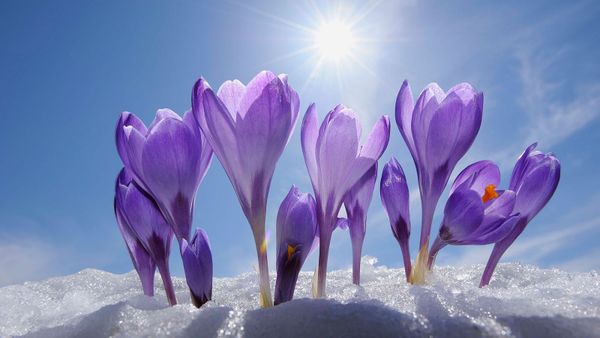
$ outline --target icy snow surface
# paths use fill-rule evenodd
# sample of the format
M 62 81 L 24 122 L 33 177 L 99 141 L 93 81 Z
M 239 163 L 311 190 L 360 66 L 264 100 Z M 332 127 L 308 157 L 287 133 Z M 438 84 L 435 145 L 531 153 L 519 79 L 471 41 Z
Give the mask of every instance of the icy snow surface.
M 479 265 L 468 267 L 437 267 L 427 286 L 411 286 L 405 283 L 403 269 L 391 269 L 376 265 L 376 258 L 363 257 L 362 287 L 352 286 L 350 270 L 330 271 L 327 284 L 328 300 L 309 300 L 312 272 L 303 272 L 300 277 L 294 301 L 269 309 L 259 309 L 255 273 L 249 273 L 233 278 L 215 278 L 213 300 L 199 310 L 190 305 L 186 282 L 180 278 L 174 279 L 179 305 L 169 308 L 158 275 L 155 282 L 157 295 L 153 298 L 142 296 L 135 272 L 119 275 L 97 270 L 87 269 L 73 275 L 0 288 L 0 337 L 14 336 L 39 337 L 193 337 L 368 337 L 438 336 L 451 337 L 510 336 L 525 337 L 600 337 L 600 278 L 597 273 L 570 273 L 517 264 L 500 264 L 489 287 L 482 289 L 477 288 L 483 267 Z

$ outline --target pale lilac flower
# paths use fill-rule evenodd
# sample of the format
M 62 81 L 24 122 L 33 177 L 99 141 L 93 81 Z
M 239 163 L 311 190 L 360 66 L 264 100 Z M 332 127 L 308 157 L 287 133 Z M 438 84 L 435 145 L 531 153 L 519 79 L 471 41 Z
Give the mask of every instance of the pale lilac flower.
M 171 279 L 169 268 L 169 258 L 173 232 L 154 200 L 134 182 L 132 176 L 126 167 L 119 174 L 116 185 L 115 198 L 115 209 L 119 220 L 131 230 L 131 232 L 148 253 L 156 265 L 162 278 L 168 300 L 171 305 L 175 305 L 177 303 Z
M 304 157 L 315 194 L 317 205 L 317 218 L 319 225 L 319 261 L 316 292 L 316 297 L 324 297 L 329 247 L 332 233 L 337 223 L 337 217 L 345 195 L 371 167 L 375 164 L 386 148 L 389 140 L 389 119 L 385 116 L 381 117 L 376 123 L 365 143 L 361 147 L 359 143 L 361 134 L 361 127 L 355 112 L 340 104 L 327 114 L 319 129 L 315 104 L 310 104 L 303 121 L 301 136 Z
M 180 250 L 187 283 L 191 293 L 192 303 L 198 308 L 208 301 L 212 298 L 212 288 L 213 266 L 211 249 L 207 234 L 201 229 L 197 229 L 189 243 L 183 238 Z
M 547 203 L 553 195 L 558 185 L 560 178 L 560 161 L 552 154 L 545 154 L 536 150 L 537 142 L 527 148 L 517 161 L 513 170 L 509 186 L 516 194 L 516 198 L 514 208 L 514 212 L 520 213 L 521 217 L 517 224 L 505 238 L 495 244 L 481 279 L 480 286 L 488 285 L 497 264 L 504 253 L 523 231 L 527 225 Z
M 115 195 L 114 204 L 114 210 L 118 226 L 121 234 L 126 244 L 127 249 L 135 269 L 140 279 L 143 291 L 146 296 L 154 296 L 154 278 L 156 266 L 150 255 L 143 246 L 140 241 L 133 232 L 121 212 L 121 207 L 117 207 L 116 197 Z M 128 175 L 125 169 L 123 169 L 118 179 Z M 131 181 L 131 177 L 127 178 Z M 121 180 L 128 180 L 124 178 Z
M 456 178 L 451 188 L 449 197 L 445 207 L 443 220 L 437 237 L 432 246 L 427 267 L 431 268 L 437 254 L 445 245 L 482 245 L 495 243 L 503 239 L 514 227 L 520 217 L 519 213 L 514 213 L 515 193 L 511 190 L 495 190 L 500 182 L 500 171 L 497 165 L 490 161 L 478 161 L 465 168 Z
M 414 160 L 417 172 L 421 197 L 422 211 L 422 218 L 420 244 L 420 251 L 413 269 L 411 281 L 415 283 L 423 283 L 425 274 L 431 225 L 435 209 L 439 199 L 457 162 L 463 157 L 473 142 L 479 130 L 481 124 L 483 104 L 483 94 L 476 91 L 470 84 L 462 83 L 455 86 L 446 93 L 435 83 L 430 84 L 424 89 L 414 105 L 412 93 L 407 81 L 404 81 L 397 97 L 396 106 L 396 122 Z
M 123 112 L 116 127 L 116 143 L 119 154 L 124 164 L 132 173 L 137 183 L 155 200 L 164 216 L 172 228 L 179 241 L 183 239 L 189 239 L 192 221 L 195 196 L 198 188 L 210 164 L 212 151 L 201 132 L 191 112 L 187 112 L 183 118 L 168 109 L 160 109 L 151 125 L 147 129 L 143 122 L 134 115 L 128 112 Z
M 277 258 L 276 262 L 277 270 L 277 276 L 274 295 L 274 301 L 275 305 L 292 299 L 298 276 L 303 264 L 312 248 L 318 229 L 316 214 L 316 203 L 313 197 L 307 193 L 302 193 L 293 185 L 288 194 L 281 204 L 277 216 L 276 230 L 277 244 Z
M 269 284 L 268 269 L 265 241 L 265 223 L 268 192 L 276 164 L 290 137 L 297 119 L 299 106 L 299 99 L 297 94 L 287 81 L 287 75 L 277 75 L 263 70 L 246 85 L 236 80 L 223 83 L 216 94 L 202 77 L 196 82 L 192 96 L 192 105 L 194 114 L 203 132 L 228 176 L 235 191 L 243 211 L 253 231 L 259 266 L 261 304 L 265 306 L 273 306 Z
M 409 239 L 411 228 L 409 206 L 409 191 L 404 171 L 396 159 L 393 156 L 384 167 L 382 173 L 380 184 L 380 194 L 381 200 L 388 217 L 393 234 L 400 246 L 403 257 L 404 268 L 407 281 L 409 281 L 411 273 L 411 266 L 409 246 Z

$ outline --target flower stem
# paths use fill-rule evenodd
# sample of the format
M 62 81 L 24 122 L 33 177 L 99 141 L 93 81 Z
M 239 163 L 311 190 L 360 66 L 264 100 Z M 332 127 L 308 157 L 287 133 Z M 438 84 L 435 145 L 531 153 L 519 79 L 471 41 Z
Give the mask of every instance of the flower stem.
M 496 267 L 500 259 L 508 247 L 500 247 L 497 243 L 493 249 L 489 259 L 484 270 L 480 283 L 479 287 L 483 287 L 489 284 L 490 281 Z
M 177 301 L 172 282 L 169 269 L 169 265 L 167 260 L 161 262 L 157 262 L 157 266 L 162 279 L 167 298 L 170 305 L 173 306 L 177 304 Z
M 428 270 L 432 270 L 437 254 L 442 248 L 446 246 L 446 243 L 445 243 L 441 240 L 439 236 L 438 236 L 432 245 L 428 260 L 427 265 Z
M 360 285 L 360 279 L 361 257 L 361 253 L 362 243 L 355 243 L 355 241 L 352 242 L 353 258 L 353 267 L 352 276 L 353 284 L 358 285 Z
M 353 263 L 352 276 L 353 284 L 360 285 L 360 278 L 361 260 L 362 248 L 365 234 L 363 230 L 365 227 L 361 220 L 361 224 L 350 225 L 349 232 L 350 230 L 351 239 Z
M 265 235 L 265 222 L 264 218 L 261 218 L 262 222 L 254 223 L 258 225 L 252 227 L 255 240 L 258 262 L 259 284 L 259 297 L 261 306 L 264 308 L 272 307 L 273 303 L 270 286 L 267 252 L 267 245 Z
M 421 285 L 425 284 L 425 278 L 427 270 L 428 250 L 428 245 L 427 243 L 423 246 L 422 246 L 416 259 L 415 264 L 412 271 L 410 282 L 414 285 Z
M 323 231 L 320 238 L 319 259 L 317 277 L 317 287 L 316 298 L 326 298 L 325 292 L 327 268 L 329 248 L 330 244 L 331 234 L 323 236 Z
M 410 283 L 412 267 L 410 257 L 408 238 L 407 240 L 400 243 L 401 250 L 403 257 L 404 267 L 405 271 L 406 281 Z

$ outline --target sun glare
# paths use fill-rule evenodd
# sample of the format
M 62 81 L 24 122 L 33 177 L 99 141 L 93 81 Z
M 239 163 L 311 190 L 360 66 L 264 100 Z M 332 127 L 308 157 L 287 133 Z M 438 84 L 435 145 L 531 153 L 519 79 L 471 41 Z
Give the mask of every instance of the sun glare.
M 331 60 L 339 62 L 345 57 L 351 54 L 356 42 L 351 26 L 341 21 L 335 21 L 333 22 L 323 23 L 315 33 L 315 44 L 322 57 Z

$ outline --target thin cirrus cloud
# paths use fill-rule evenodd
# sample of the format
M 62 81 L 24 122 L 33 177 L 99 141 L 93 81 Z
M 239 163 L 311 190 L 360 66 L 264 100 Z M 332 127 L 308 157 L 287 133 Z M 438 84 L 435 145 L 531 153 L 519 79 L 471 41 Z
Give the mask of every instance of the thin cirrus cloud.
M 0 238 L 0 272 L 0 287 L 3 286 L 47 277 L 60 273 L 60 266 L 63 261 L 64 255 L 60 249 L 40 239 L 18 237 L 5 237 Z

